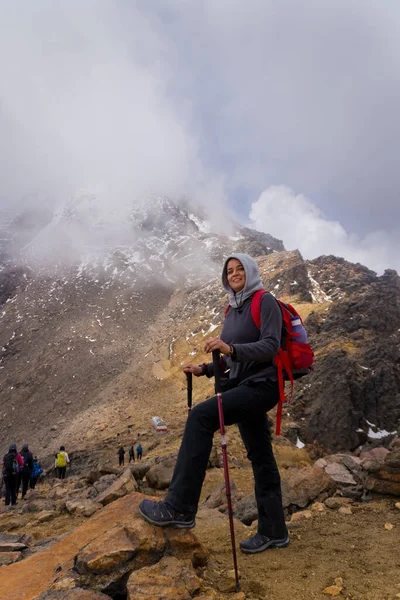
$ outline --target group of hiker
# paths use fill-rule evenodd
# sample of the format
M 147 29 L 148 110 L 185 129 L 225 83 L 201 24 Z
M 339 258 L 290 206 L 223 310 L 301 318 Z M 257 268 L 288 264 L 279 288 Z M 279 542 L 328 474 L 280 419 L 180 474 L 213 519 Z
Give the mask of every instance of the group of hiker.
M 118 454 L 119 466 L 124 466 L 125 462 L 125 456 L 126 452 L 123 446 L 121 445 L 118 451 Z M 136 454 L 137 460 L 141 460 L 142 458 L 143 453 L 143 449 L 140 443 L 139 443 L 136 448 Z M 133 445 L 129 448 L 129 464 L 132 460 L 134 463 L 135 459 L 135 453 Z
M 9 447 L 8 452 L 4 455 L 2 465 L 2 473 L 3 483 L 5 490 L 5 506 L 15 506 L 20 492 L 22 501 L 27 493 L 28 489 L 34 490 L 40 476 L 44 471 L 37 457 L 32 454 L 27 443 L 24 443 L 20 452 L 18 452 L 16 443 L 12 443 Z M 61 446 L 59 451 L 55 456 L 55 472 L 57 477 L 61 479 L 65 479 L 66 469 L 70 461 L 64 446 Z
M 24 499 L 29 488 L 34 490 L 39 477 L 43 471 L 39 461 L 32 453 L 29 449 L 29 445 L 24 443 L 20 452 L 18 452 L 16 443 L 11 443 L 7 453 L 3 458 L 2 473 L 5 490 L 5 505 L 16 506 L 18 496 L 21 489 L 21 499 Z

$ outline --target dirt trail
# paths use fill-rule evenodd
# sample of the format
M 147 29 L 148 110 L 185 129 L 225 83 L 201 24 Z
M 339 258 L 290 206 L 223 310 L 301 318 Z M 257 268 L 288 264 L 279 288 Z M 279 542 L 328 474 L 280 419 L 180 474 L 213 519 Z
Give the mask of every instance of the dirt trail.
M 394 507 L 395 500 L 381 499 L 366 505 L 353 505 L 353 515 L 344 515 L 328 509 L 290 527 L 291 544 L 288 548 L 270 550 L 257 555 L 238 554 L 238 563 L 241 576 L 241 590 L 246 594 L 246 600 L 304 600 L 329 598 L 322 590 L 334 584 L 336 578 L 343 578 L 343 589 L 338 597 L 349 600 L 393 600 L 400 597 L 400 511 Z M 217 523 L 199 518 L 196 533 L 200 539 L 212 552 L 208 576 L 217 583 L 219 572 L 233 568 L 228 522 Z M 255 530 L 238 522 L 236 526 L 236 543 L 252 534 Z M 385 529 L 385 523 L 393 524 L 393 530 Z

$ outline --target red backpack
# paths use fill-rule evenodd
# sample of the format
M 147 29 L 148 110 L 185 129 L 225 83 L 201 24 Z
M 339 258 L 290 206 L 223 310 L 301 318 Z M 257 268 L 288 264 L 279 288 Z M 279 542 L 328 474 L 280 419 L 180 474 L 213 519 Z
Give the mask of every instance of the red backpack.
M 280 397 L 277 411 L 276 430 L 276 434 L 280 435 L 281 422 L 282 416 L 282 405 L 286 400 L 284 388 L 284 381 L 291 381 L 291 390 L 290 399 L 292 398 L 293 392 L 294 380 L 309 374 L 313 370 L 314 354 L 307 340 L 307 334 L 302 319 L 293 306 L 276 299 L 281 310 L 283 322 L 282 329 L 281 345 L 277 354 L 274 359 L 274 363 L 277 368 Z M 259 290 L 254 293 L 251 302 L 251 315 L 254 322 L 259 330 L 261 327 L 261 302 L 262 296 L 266 293 L 270 293 L 266 290 Z M 229 308 L 229 304 L 226 311 L 227 315 Z

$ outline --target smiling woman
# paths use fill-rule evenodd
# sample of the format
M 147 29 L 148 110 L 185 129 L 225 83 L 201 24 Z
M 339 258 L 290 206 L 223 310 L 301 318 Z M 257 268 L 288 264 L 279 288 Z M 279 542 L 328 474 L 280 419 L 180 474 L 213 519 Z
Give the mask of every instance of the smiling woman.
M 253 554 L 275 547 L 284 547 L 290 544 L 283 511 L 280 478 L 272 449 L 270 428 L 266 413 L 278 403 L 279 395 L 276 368 L 273 361 L 279 349 L 282 324 L 282 316 L 277 301 L 269 294 L 263 294 L 261 305 L 261 322 L 259 330 L 251 317 L 251 304 L 254 293 L 263 288 L 256 260 L 245 254 L 232 254 L 225 262 L 222 274 L 222 282 L 229 295 L 230 310 L 227 314 L 220 338 L 207 339 L 204 348 L 206 354 L 218 349 L 226 377 L 222 396 L 224 420 L 226 425 L 238 424 L 240 433 L 253 467 L 258 514 L 258 534 L 240 543 L 241 552 Z M 211 450 L 214 433 L 219 429 L 218 402 L 215 396 L 198 404 L 190 411 L 172 480 L 165 500 L 156 502 L 147 498 L 140 503 L 139 509 L 143 517 L 153 525 L 186 528 L 194 527 L 198 504 Z M 184 372 L 199 376 L 206 375 L 211 378 L 214 374 L 214 363 L 199 365 L 189 363 L 184 366 Z M 240 294 L 241 303 L 237 303 L 236 293 Z

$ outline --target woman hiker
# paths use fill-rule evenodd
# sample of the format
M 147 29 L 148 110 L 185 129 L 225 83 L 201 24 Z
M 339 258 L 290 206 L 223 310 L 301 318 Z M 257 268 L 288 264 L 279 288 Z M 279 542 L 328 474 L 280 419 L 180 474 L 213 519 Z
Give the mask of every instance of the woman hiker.
M 246 553 L 257 553 L 273 547 L 285 547 L 290 543 L 283 511 L 280 476 L 272 449 L 271 436 L 267 414 L 279 402 L 279 393 L 276 368 L 272 362 L 280 347 L 282 324 L 282 318 L 279 305 L 271 294 L 263 294 L 261 301 L 261 329 L 257 328 L 251 315 L 251 298 L 256 291 L 263 288 L 258 267 L 254 259 L 245 254 L 232 254 L 225 262 L 222 275 L 222 282 L 229 295 L 229 307 L 220 337 L 207 340 L 204 347 L 205 352 L 220 351 L 225 369 L 229 369 L 228 382 L 222 395 L 225 426 L 237 423 L 253 469 L 258 516 L 258 531 L 253 537 L 240 543 L 241 550 Z M 172 480 L 166 498 L 161 501 L 143 500 L 138 507 L 142 516 L 153 525 L 186 528 L 194 527 L 199 499 L 212 446 L 214 433 L 219 429 L 217 397 L 215 396 L 193 407 L 188 417 Z M 191 363 L 185 365 L 183 370 L 199 376 L 213 377 L 213 363 L 198 365 Z

